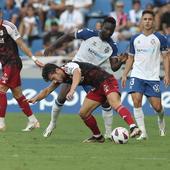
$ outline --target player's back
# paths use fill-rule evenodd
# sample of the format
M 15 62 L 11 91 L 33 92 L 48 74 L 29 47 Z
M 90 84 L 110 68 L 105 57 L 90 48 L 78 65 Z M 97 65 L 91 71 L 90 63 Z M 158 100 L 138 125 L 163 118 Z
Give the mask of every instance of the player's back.
M 108 78 L 108 77 L 113 76 L 107 72 L 100 67 L 96 66 L 92 64 L 83 62 L 79 62 L 75 61 L 79 66 L 81 70 L 81 72 L 83 79 L 82 79 L 83 84 L 90 85 L 94 87 L 98 87 L 97 88 L 101 85 L 99 84 Z
M 2 65 L 3 66 L 7 64 L 9 65 L 13 65 L 14 64 L 20 66 L 18 67 L 22 67 L 21 59 L 19 58 L 19 54 L 17 45 L 15 41 L 19 36 L 20 38 L 20 36 L 17 30 L 15 25 L 12 23 L 6 20 L 2 20 L 4 21 L 0 24 L 0 61 Z

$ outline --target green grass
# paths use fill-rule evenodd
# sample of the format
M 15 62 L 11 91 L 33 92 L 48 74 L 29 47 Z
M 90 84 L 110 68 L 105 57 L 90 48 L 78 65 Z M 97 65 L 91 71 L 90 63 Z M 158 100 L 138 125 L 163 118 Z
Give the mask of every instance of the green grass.
M 60 116 L 57 128 L 50 138 L 46 139 L 42 137 L 42 133 L 49 121 L 50 116 L 46 114 L 38 114 L 37 116 L 41 123 L 41 128 L 27 133 L 21 132 L 21 128 L 25 127 L 26 121 L 25 117 L 21 113 L 19 114 L 8 113 L 6 120 L 7 128 L 6 132 L 0 132 L 0 170 L 110 170 L 108 169 L 117 170 L 166 170 L 170 169 L 170 127 L 168 126 L 170 123 L 170 117 L 166 117 L 167 127 L 167 137 L 160 137 L 158 134 L 158 128 L 156 122 L 156 116 L 146 116 L 146 123 L 149 136 L 149 139 L 145 141 L 137 141 L 134 139 L 130 139 L 128 143 L 123 145 L 115 144 L 109 141 L 102 144 L 85 144 L 80 142 L 90 136 L 90 131 L 85 126 L 77 115 L 70 115 L 64 114 Z M 127 127 L 124 123 L 118 116 L 114 116 L 114 127 L 121 126 Z M 102 119 L 100 115 L 96 117 L 103 132 L 104 131 Z

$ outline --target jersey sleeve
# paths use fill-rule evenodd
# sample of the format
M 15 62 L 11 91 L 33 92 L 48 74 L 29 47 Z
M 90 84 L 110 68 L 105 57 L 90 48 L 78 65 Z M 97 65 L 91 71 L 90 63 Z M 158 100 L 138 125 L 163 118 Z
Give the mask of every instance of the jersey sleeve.
M 135 55 L 135 50 L 134 43 L 135 37 L 132 37 L 130 41 L 129 54 L 133 56 Z
M 167 52 L 168 50 L 168 46 L 167 37 L 166 37 L 163 35 L 159 33 L 156 34 L 156 35 L 158 38 L 160 42 L 160 51 L 163 52 Z
M 78 30 L 75 34 L 75 38 L 78 39 L 86 40 L 87 39 L 93 36 L 97 36 L 98 35 L 96 31 L 86 28 L 84 29 Z
M 112 52 L 111 57 L 116 56 L 117 56 L 118 50 L 117 46 L 115 42 L 114 41 L 111 45 L 113 51 Z
M 73 75 L 74 70 L 78 68 L 80 68 L 78 64 L 73 62 L 71 62 L 67 63 L 64 67 L 65 73 L 69 75 Z
M 7 21 L 6 22 L 5 20 L 4 25 L 6 28 L 8 33 L 12 38 L 12 39 L 16 41 L 17 39 L 21 37 L 19 32 L 18 31 L 17 27 L 12 23 Z

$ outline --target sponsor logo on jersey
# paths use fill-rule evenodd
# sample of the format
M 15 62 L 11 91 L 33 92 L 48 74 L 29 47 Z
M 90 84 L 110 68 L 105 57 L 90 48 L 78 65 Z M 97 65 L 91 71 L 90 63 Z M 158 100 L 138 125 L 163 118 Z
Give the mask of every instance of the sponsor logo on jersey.
M 105 53 L 108 53 L 109 51 L 109 47 L 106 47 L 104 50 Z

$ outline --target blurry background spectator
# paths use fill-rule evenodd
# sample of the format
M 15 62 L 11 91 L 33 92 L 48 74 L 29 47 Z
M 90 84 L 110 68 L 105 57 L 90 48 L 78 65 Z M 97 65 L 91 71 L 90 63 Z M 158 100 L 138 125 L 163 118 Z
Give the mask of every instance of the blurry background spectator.
M 49 10 L 47 13 L 45 24 L 45 26 L 44 31 L 47 32 L 51 30 L 51 23 L 54 22 L 58 24 L 59 24 L 59 20 L 56 16 L 56 12 L 53 10 Z
M 74 2 L 74 8 L 78 10 L 82 13 L 82 14 L 85 19 L 86 16 L 89 12 L 93 4 L 92 0 L 80 0 L 82 1 L 78 0 L 73 0 Z
M 39 35 L 38 22 L 38 18 L 35 14 L 35 13 L 34 9 L 32 5 L 29 5 L 27 8 L 27 13 L 20 25 L 19 27 L 19 31 L 24 40 L 28 41 L 28 44 L 31 48 L 32 42 L 33 40 L 39 38 L 40 38 Z
M 132 3 L 132 8 L 129 12 L 129 16 L 128 25 L 130 33 L 133 35 L 139 32 L 140 30 L 140 21 L 142 14 L 143 10 L 141 8 L 141 4 L 140 0 L 133 0 Z
M 16 25 L 17 27 L 19 24 L 18 18 L 19 16 L 19 12 L 20 14 L 19 8 L 15 6 L 15 1 L 13 0 L 6 0 L 5 3 L 5 5 L 3 11 L 3 18 L 10 21 Z
M 72 0 L 67 0 L 65 6 L 66 4 L 66 10 L 61 14 L 59 20 L 60 18 L 60 28 L 62 32 L 67 32 L 74 31 L 80 28 L 82 28 L 82 27 L 84 23 L 83 17 L 82 15 L 78 10 L 74 9 L 74 1 Z

